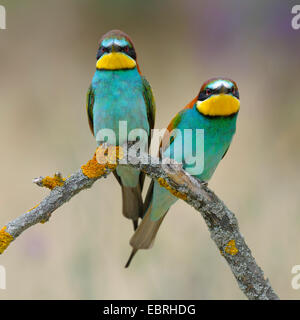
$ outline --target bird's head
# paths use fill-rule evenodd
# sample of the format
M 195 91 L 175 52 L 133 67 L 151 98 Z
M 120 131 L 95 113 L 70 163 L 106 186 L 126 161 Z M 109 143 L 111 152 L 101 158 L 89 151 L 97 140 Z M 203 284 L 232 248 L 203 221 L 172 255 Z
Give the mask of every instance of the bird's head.
M 133 69 L 137 66 L 136 57 L 136 53 L 132 42 L 128 35 L 123 32 L 119 30 L 112 30 L 107 33 L 100 39 L 99 43 L 99 47 L 97 53 L 97 59 L 96 68 L 99 70 L 124 70 Z
M 199 93 L 196 104 L 197 110 L 201 113 L 207 116 L 229 116 L 234 114 L 238 112 L 240 107 L 239 92 L 236 83 L 232 80 L 225 78 L 214 78 L 205 82 L 202 86 Z

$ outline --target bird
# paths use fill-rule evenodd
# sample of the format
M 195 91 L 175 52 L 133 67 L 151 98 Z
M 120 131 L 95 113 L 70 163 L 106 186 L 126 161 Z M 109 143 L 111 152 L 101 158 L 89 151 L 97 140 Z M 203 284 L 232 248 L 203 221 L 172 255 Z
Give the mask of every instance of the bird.
M 164 135 L 159 153 L 160 160 L 168 157 L 182 164 L 183 169 L 190 174 L 201 181 L 207 183 L 214 173 L 219 163 L 224 157 L 228 150 L 236 130 L 236 122 L 240 107 L 240 100 L 237 84 L 232 80 L 224 77 L 208 79 L 201 87 L 199 94 L 179 112 L 174 117 L 167 128 Z M 139 249 L 146 249 L 151 248 L 153 244 L 158 231 L 169 209 L 178 199 L 165 188 L 159 184 L 157 180 L 152 180 L 146 196 L 144 207 L 145 214 L 140 224 L 130 240 L 132 251 L 128 261 L 125 266 L 128 268 L 134 256 Z M 194 154 L 204 146 L 204 154 L 202 165 L 200 160 L 198 165 L 191 166 L 190 164 Z M 195 139 L 196 129 L 204 129 L 203 140 L 199 139 Z M 192 129 L 192 135 L 187 136 L 187 139 L 183 139 L 186 129 Z M 182 146 L 184 153 L 175 151 Z
M 137 61 L 137 55 L 132 41 L 128 35 L 120 30 L 111 30 L 102 36 L 98 44 L 96 60 L 96 69 L 90 86 L 88 90 L 87 97 L 86 107 L 89 125 L 92 133 L 96 139 L 98 146 L 105 142 L 106 145 L 121 146 L 128 141 L 128 137 L 127 132 L 133 132 L 136 128 L 141 135 L 137 137 L 144 148 L 148 150 L 151 137 L 151 131 L 154 127 L 156 107 L 152 90 L 150 84 L 142 74 Z M 137 227 L 139 218 L 143 216 L 143 206 L 142 191 L 145 178 L 145 175 L 138 170 L 127 166 L 118 165 L 114 174 L 122 189 L 122 212 L 125 217 L 132 220 L 134 231 Z M 126 130 L 126 135 L 122 130 Z

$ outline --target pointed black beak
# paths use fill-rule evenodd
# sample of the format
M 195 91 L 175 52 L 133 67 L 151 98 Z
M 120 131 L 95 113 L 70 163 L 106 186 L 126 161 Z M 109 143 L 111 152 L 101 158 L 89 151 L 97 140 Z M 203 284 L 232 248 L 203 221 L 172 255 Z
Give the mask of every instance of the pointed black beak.
M 109 47 L 110 51 L 108 52 L 116 52 L 120 51 L 120 47 L 114 44 L 113 43 L 111 47 Z
M 227 87 L 223 85 L 219 88 L 219 93 L 222 94 L 227 94 L 229 91 Z

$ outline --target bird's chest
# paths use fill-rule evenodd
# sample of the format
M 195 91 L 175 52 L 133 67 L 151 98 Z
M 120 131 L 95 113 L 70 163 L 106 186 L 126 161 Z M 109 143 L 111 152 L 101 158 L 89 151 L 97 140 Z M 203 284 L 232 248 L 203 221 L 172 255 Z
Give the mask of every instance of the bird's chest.
M 173 149 L 182 144 L 182 152 L 177 152 L 177 158 L 175 150 L 171 156 L 177 161 L 183 163 L 185 170 L 191 174 L 203 180 L 209 180 L 230 144 L 236 128 L 236 117 L 220 118 L 205 118 L 200 116 L 196 113 L 194 114 L 190 111 L 191 114 L 186 115 L 182 120 L 178 128 L 180 130 L 181 134 L 176 137 L 173 143 Z
M 120 130 L 122 134 L 126 131 L 128 135 L 132 130 L 139 129 L 145 130 L 147 135 L 149 134 L 149 126 L 147 118 L 146 106 L 144 101 L 142 84 L 140 79 L 135 79 L 123 77 L 115 77 L 111 76 L 98 82 L 95 89 L 95 102 L 93 110 L 94 131 L 96 138 L 99 131 L 102 130 L 112 131 L 116 135 L 117 143 L 121 143 L 124 141 L 119 141 Z M 121 140 L 125 140 L 122 137 Z

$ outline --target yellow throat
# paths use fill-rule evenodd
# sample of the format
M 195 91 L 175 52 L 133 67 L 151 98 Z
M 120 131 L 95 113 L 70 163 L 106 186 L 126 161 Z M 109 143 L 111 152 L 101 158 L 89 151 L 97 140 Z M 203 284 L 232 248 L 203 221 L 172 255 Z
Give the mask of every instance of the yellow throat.
M 132 69 L 137 66 L 135 60 L 123 53 L 119 52 L 111 52 L 113 53 L 105 54 L 97 61 L 96 66 L 97 69 L 115 70 L 122 69 Z
M 222 94 L 218 95 L 214 95 L 207 99 L 203 101 L 197 101 L 197 102 L 196 106 L 199 112 L 205 115 L 212 116 L 228 116 L 233 114 L 239 111 L 240 105 L 240 101 L 236 98 L 231 95 L 225 94 Z

